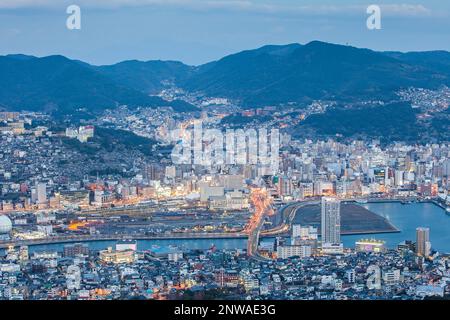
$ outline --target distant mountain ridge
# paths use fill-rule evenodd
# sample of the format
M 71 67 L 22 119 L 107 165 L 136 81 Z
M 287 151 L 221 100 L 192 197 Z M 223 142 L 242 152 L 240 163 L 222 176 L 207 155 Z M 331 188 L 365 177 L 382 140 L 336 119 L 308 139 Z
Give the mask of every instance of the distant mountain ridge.
M 399 59 L 390 54 L 386 54 L 365 49 L 314 41 L 305 45 L 269 46 L 228 56 L 205 67 L 201 67 L 184 85 L 188 90 L 204 92 L 209 95 L 218 96 L 227 96 L 242 101 L 246 106 L 257 105 L 280 104 L 290 102 L 301 102 L 318 99 L 346 99 L 354 97 L 375 98 L 391 97 L 396 90 L 403 87 L 416 86 L 428 88 L 434 88 L 444 84 L 450 84 L 450 70 L 439 71 L 434 67 L 427 68 L 425 62 L 408 59 L 404 56 Z
M 129 60 L 112 65 L 92 67 L 104 75 L 109 77 L 117 83 L 125 85 L 146 93 L 157 94 L 165 87 L 161 82 L 178 83 L 185 80 L 191 75 L 195 68 L 176 61 L 148 61 L 144 62 L 136 60 Z
M 166 101 L 154 95 L 170 85 L 175 85 L 189 92 L 197 92 L 210 96 L 230 98 L 248 107 L 306 102 L 319 99 L 347 101 L 354 99 L 391 99 L 397 89 L 408 87 L 436 88 L 443 85 L 450 85 L 450 53 L 445 51 L 417 52 L 406 53 L 396 52 L 379 52 L 317 41 L 306 44 L 269 45 L 253 50 L 246 50 L 200 66 L 189 66 L 177 61 L 142 61 L 132 60 L 105 66 L 93 66 L 81 61 L 71 60 L 62 56 L 51 56 L 40 58 L 24 55 L 0 56 L 0 107 L 11 110 L 37 110 L 61 113 L 69 113 L 83 107 L 95 112 L 122 104 L 132 106 L 171 106 L 178 111 L 197 110 L 194 106 L 182 101 Z
M 69 59 L 59 55 L 40 58 L 22 55 L 0 56 L 0 104 L 4 109 L 15 110 L 28 110 L 67 113 L 73 112 L 79 108 L 85 108 L 94 112 L 117 106 L 122 104 L 126 104 L 132 107 L 139 106 L 155 107 L 160 106 L 173 106 L 177 111 L 195 110 L 195 107 L 183 101 L 168 102 L 158 97 L 148 95 L 134 88 L 118 83 L 95 68 L 83 62 Z
M 441 51 L 410 52 L 405 53 L 399 52 L 382 52 L 384 54 L 405 62 L 420 65 L 438 72 L 450 73 L 450 52 L 439 50 Z

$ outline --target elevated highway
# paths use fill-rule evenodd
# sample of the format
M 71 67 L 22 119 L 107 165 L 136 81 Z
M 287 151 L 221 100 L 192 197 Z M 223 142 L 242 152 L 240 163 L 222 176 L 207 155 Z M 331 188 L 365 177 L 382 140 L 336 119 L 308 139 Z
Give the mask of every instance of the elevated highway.
M 271 229 L 261 231 L 261 236 L 273 236 L 282 235 L 288 233 L 291 229 L 294 219 L 298 210 L 303 207 L 309 205 L 316 205 L 321 203 L 317 200 L 308 200 L 310 201 L 298 202 L 292 203 L 280 208 L 279 212 L 282 216 L 282 223 L 279 225 Z
M 267 259 L 258 254 L 258 248 L 260 233 L 262 227 L 264 223 L 264 220 L 267 215 L 273 215 L 272 204 L 272 200 L 265 189 L 253 189 L 251 195 L 251 201 L 254 207 L 254 213 L 250 219 L 245 231 L 248 235 L 247 251 L 247 255 L 256 259 L 261 260 Z

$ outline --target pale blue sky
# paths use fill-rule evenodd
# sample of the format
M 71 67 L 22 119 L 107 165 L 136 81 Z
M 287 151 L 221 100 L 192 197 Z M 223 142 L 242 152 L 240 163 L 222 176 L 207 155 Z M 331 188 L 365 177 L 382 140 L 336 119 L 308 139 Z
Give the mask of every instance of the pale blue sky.
M 351 0 L 193 0 L 0 0 L 0 54 L 19 53 L 41 56 L 53 54 L 59 54 L 97 64 L 107 64 L 128 59 L 148 60 L 152 59 L 179 60 L 189 64 L 199 64 L 220 58 L 227 54 L 268 44 L 306 43 L 313 40 L 319 40 L 365 47 L 377 50 L 393 50 L 410 51 L 443 49 L 450 51 L 450 0 L 375 0 L 371 1 Z M 382 31 L 369 31 L 366 27 L 366 7 L 371 4 L 379 4 L 382 9 Z M 70 4 L 78 4 L 82 10 L 82 29 L 78 31 L 66 30 L 66 7 Z

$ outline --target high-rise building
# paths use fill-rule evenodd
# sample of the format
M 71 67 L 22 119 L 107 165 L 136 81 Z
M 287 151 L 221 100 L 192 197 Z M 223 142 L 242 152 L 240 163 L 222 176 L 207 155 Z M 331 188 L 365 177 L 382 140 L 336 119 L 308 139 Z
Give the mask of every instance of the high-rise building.
M 341 242 L 340 239 L 340 202 L 338 199 L 329 197 L 323 197 L 321 204 L 321 236 L 322 244 L 329 243 L 334 244 L 338 244 Z
M 426 228 L 420 227 L 416 229 L 416 251 L 417 255 L 424 257 L 428 257 L 430 255 L 431 249 L 431 243 L 429 237 L 429 228 Z
M 286 177 L 282 176 L 284 177 L 279 177 L 278 186 L 278 190 L 280 195 L 283 196 L 287 196 L 292 195 L 293 185 L 292 186 L 292 181 L 290 178 Z
M 302 226 L 297 224 L 296 224 L 292 226 L 292 236 L 293 238 L 300 237 L 301 237 L 302 233 Z
M 351 283 L 355 283 L 356 275 L 355 270 L 353 269 L 351 269 L 346 271 L 346 277 L 348 282 Z
M 147 172 L 146 173 L 146 178 L 149 180 L 159 180 L 159 173 L 160 169 L 158 165 L 156 164 L 151 164 L 146 167 Z
M 32 187 L 31 190 L 31 201 L 32 203 L 36 203 L 38 199 L 37 194 L 37 189 L 34 187 Z
M 174 166 L 167 166 L 165 169 L 165 177 L 171 179 L 175 179 L 176 175 L 176 167 Z
M 404 184 L 404 178 L 403 180 L 404 175 L 404 171 L 400 170 L 396 170 L 395 173 L 395 185 L 398 186 L 403 186 Z
M 43 204 L 47 202 L 46 186 L 47 185 L 43 183 L 39 183 L 36 188 L 37 192 L 37 201 L 39 204 Z
M 448 160 L 444 161 L 443 168 L 443 174 L 448 177 L 450 177 L 450 159 L 446 159 Z

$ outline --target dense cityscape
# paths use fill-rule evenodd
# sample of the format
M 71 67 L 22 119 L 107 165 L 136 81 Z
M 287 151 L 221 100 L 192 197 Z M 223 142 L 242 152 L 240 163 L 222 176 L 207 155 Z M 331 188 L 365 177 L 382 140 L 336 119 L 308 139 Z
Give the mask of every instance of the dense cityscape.
M 115 111 L 107 110 L 96 119 L 77 125 L 64 126 L 43 113 L 1 112 L 1 225 L 0 244 L 4 249 L 0 266 L 0 299 L 294 299 L 423 299 L 427 297 L 448 297 L 450 290 L 448 248 L 434 248 L 430 240 L 433 230 L 417 224 L 416 233 L 393 246 L 383 241 L 383 234 L 401 232 L 393 223 L 362 207 L 368 203 L 398 202 L 406 206 L 411 203 L 429 203 L 442 208 L 442 215 L 449 211 L 450 144 L 445 143 L 411 144 L 399 142 L 384 145 L 377 139 L 349 140 L 296 138 L 289 134 L 290 128 L 313 114 L 323 113 L 332 102 L 315 102 L 293 119 L 291 110 L 274 112 L 272 107 L 250 110 L 240 109 L 227 100 L 210 98 L 199 100 L 186 96 L 188 101 L 204 106 L 201 113 L 177 113 L 168 108 L 131 110 L 124 106 Z M 279 139 L 279 162 L 275 168 L 259 163 L 174 164 L 170 152 L 178 142 L 172 139 L 173 131 L 183 136 L 199 122 L 206 128 L 229 127 L 223 120 L 237 113 L 243 118 L 255 119 L 264 129 L 281 128 Z M 404 100 L 407 96 L 426 112 L 448 107 L 449 97 L 446 89 L 440 93 L 411 90 L 400 93 Z M 235 238 L 248 243 L 239 248 L 220 247 L 213 243 Z M 115 137 L 124 133 L 138 140 L 139 148 L 121 144 Z M 189 248 L 189 240 L 210 239 L 210 246 L 195 249 Z M 341 234 L 362 236 L 350 246 L 343 246 Z M 239 127 L 249 136 L 256 122 L 250 121 Z M 91 248 L 92 240 L 105 243 L 103 248 Z M 251 157 L 251 145 L 246 143 L 243 150 Z M 167 241 L 162 245 L 150 244 L 155 240 Z M 142 241 L 149 241 L 150 245 L 142 246 Z
M 385 305 L 403 305 L 395 311 L 436 313 L 435 303 L 450 300 L 450 55 L 450 2 L 433 0 L 402 3 L 392 0 L 371 4 L 356 0 L 230 0 L 124 0 L 106 1 L 0 0 L 0 307 L 11 305 L 15 315 L 26 304 L 44 306 L 44 314 L 82 313 L 80 317 L 122 313 L 128 317 L 142 305 L 145 316 L 164 319 L 245 318 L 288 319 L 306 315 L 309 306 L 315 315 L 387 316 Z M 352 307 L 364 304 L 362 313 Z

